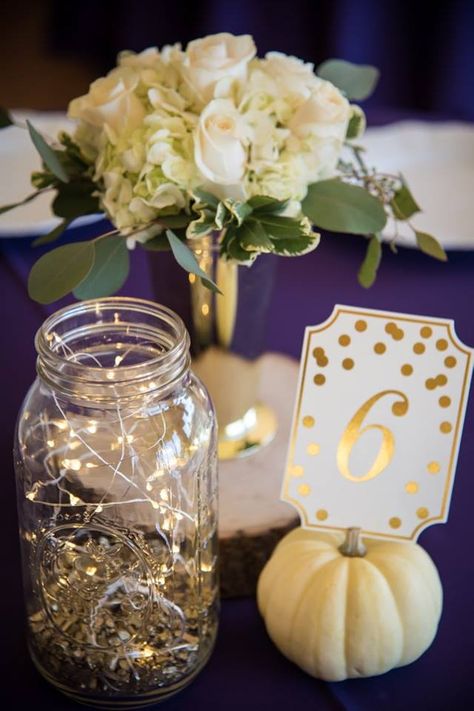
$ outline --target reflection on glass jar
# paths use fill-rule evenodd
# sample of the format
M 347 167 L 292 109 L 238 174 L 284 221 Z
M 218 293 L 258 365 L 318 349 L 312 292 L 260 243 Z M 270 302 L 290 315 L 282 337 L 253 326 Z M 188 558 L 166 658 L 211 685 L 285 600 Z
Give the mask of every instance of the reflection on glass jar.
M 188 683 L 208 659 L 215 639 L 218 612 L 216 511 L 217 503 L 215 415 L 206 390 L 189 368 L 189 338 L 180 319 L 166 308 L 142 300 L 113 298 L 75 304 L 50 317 L 37 334 L 38 377 L 26 397 L 18 422 L 15 455 L 30 651 L 41 673 L 65 693 L 89 704 L 109 706 L 112 702 L 138 706 L 155 703 Z

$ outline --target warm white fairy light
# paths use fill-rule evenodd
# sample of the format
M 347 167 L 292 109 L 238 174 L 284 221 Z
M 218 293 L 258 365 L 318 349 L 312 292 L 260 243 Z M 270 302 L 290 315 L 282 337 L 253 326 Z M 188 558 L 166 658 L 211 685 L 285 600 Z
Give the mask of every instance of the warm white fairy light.
M 69 459 L 65 458 L 62 463 L 63 465 L 66 469 L 70 469 L 74 471 L 80 471 L 81 467 L 81 461 L 78 459 Z

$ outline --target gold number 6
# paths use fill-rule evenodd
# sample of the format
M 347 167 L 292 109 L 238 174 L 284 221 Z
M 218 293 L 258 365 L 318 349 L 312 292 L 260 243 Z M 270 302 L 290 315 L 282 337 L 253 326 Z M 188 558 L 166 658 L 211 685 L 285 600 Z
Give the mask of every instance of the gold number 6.
M 403 392 L 395 390 L 387 390 L 378 393 L 366 401 L 357 411 L 348 424 L 339 442 L 337 450 L 337 463 L 339 470 L 344 477 L 354 482 L 363 482 L 377 477 L 389 464 L 393 456 L 395 445 L 395 440 L 392 431 L 383 425 L 379 424 L 367 425 L 361 429 L 364 420 L 371 409 L 380 399 L 388 395 L 395 395 L 401 398 L 392 404 L 392 413 L 396 416 L 404 416 L 408 410 L 409 402 L 407 397 Z M 376 457 L 370 469 L 364 474 L 360 476 L 355 476 L 351 473 L 349 460 L 353 446 L 365 432 L 376 429 L 382 433 L 382 441 Z

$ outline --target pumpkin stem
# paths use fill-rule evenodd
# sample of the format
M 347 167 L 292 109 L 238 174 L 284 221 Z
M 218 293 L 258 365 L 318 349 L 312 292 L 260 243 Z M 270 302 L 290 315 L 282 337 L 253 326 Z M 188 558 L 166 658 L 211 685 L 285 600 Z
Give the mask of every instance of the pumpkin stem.
M 347 528 L 346 538 L 342 545 L 339 547 L 339 551 L 345 556 L 352 557 L 364 557 L 368 551 L 360 538 L 361 529 L 356 527 Z

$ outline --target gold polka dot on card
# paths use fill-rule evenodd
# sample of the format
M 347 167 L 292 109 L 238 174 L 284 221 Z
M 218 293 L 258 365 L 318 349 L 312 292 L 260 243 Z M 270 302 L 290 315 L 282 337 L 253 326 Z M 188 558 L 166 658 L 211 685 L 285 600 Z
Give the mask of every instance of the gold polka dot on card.
M 306 450 L 309 455 L 313 456 L 319 454 L 320 450 L 320 448 L 319 444 L 315 443 L 311 443 L 307 446 Z
M 428 326 L 425 326 L 420 329 L 420 336 L 423 338 L 430 338 L 432 334 L 432 328 Z
M 319 509 L 316 513 L 316 517 L 319 521 L 323 521 L 327 519 L 328 517 L 328 512 L 324 509 Z
M 339 345 L 343 346 L 344 347 L 348 346 L 351 342 L 350 336 L 346 334 L 344 334 L 340 336 L 338 340 Z
M 408 364 L 404 364 L 403 366 L 402 364 L 401 371 L 402 375 L 407 376 L 409 376 L 413 373 L 413 369 L 412 365 Z
M 302 422 L 304 427 L 308 428 L 312 428 L 314 426 L 315 422 L 315 418 L 309 415 L 308 415 L 303 417 Z
M 445 366 L 448 368 L 454 368 L 457 363 L 457 361 L 455 357 L 453 356 L 447 356 L 444 361 Z
M 354 367 L 354 363 L 353 359 L 349 358 L 347 358 L 342 361 L 342 365 L 344 369 L 349 370 L 350 370 Z
M 357 320 L 355 324 L 355 330 L 359 332 L 362 332 L 366 330 L 367 329 L 367 325 L 366 321 L 362 320 Z
M 425 350 L 425 346 L 423 343 L 419 342 L 418 342 L 414 344 L 413 348 L 413 352 L 418 355 L 423 354 Z
M 419 488 L 419 487 L 418 483 L 414 481 L 411 481 L 406 483 L 405 487 L 405 491 L 410 494 L 414 494 L 418 492 Z
M 319 373 L 314 376 L 313 381 L 315 385 L 320 386 L 324 385 L 326 379 L 324 375 Z
M 430 461 L 427 466 L 427 468 L 428 472 L 432 474 L 438 474 L 441 468 L 440 463 L 436 461 Z
M 391 517 L 389 520 L 389 524 L 391 528 L 396 529 L 400 528 L 401 524 L 402 523 L 400 518 L 398 517 Z
M 451 432 L 452 431 L 452 427 L 451 423 L 445 421 L 440 424 L 440 431 L 445 434 L 447 434 Z
M 289 473 L 294 477 L 299 477 L 303 476 L 304 472 L 304 470 L 303 466 L 299 465 L 294 465 L 289 468 Z
M 374 352 L 377 354 L 383 354 L 386 350 L 386 345 L 382 342 L 377 342 L 374 346 Z
M 298 492 L 301 496 L 305 497 L 309 495 L 311 492 L 311 487 L 307 484 L 303 483 L 298 486 Z
M 418 518 L 422 519 L 426 519 L 429 515 L 429 510 L 425 507 L 419 507 L 416 512 Z
M 448 343 L 446 339 L 440 339 L 436 341 L 436 347 L 439 351 L 443 351 L 447 349 L 448 347 Z
M 446 396 L 441 396 L 439 399 L 439 404 L 442 408 L 446 408 L 450 406 L 451 402 L 451 401 L 450 397 Z

